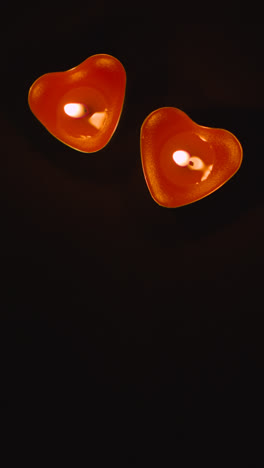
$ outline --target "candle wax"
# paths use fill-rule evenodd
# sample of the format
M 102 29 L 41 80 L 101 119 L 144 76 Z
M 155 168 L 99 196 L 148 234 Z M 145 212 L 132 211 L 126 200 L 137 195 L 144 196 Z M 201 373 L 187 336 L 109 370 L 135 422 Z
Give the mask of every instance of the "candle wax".
M 181 110 L 171 107 L 164 107 L 154 111 L 144 121 L 141 128 L 141 161 L 146 182 L 152 198 L 162 207 L 174 208 L 189 204 L 199 200 L 214 192 L 229 180 L 237 171 L 241 165 L 243 152 L 240 144 L 236 137 L 227 130 L 211 128 L 199 125 L 194 122 Z
M 31 110 L 36 117 L 54 137 L 76 150 L 87 153 L 99 151 L 109 142 L 118 124 L 122 111 L 125 93 L 126 81 L 126 75 L 123 65 L 115 58 L 106 54 L 98 54 L 88 58 L 79 65 L 67 71 L 62 72 L 48 73 L 42 76 L 35 81 L 29 90 L 28 101 Z

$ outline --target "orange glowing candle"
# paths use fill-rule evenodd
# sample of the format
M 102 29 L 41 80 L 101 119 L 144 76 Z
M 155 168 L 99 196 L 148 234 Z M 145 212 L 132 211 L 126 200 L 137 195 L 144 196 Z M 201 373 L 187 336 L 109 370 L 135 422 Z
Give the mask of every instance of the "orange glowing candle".
M 241 164 L 243 155 L 242 147 L 237 139 L 233 134 L 226 130 L 201 126 L 192 121 L 186 114 L 177 108 L 165 107 L 154 111 L 144 121 L 141 128 L 141 157 L 144 175 L 150 194 L 157 203 L 163 207 L 174 208 L 189 204 L 199 200 L 214 192 L 229 180 L 238 170 Z
M 79 65 L 67 71 L 62 72 L 48 73 L 42 76 L 35 81 L 29 90 L 28 101 L 31 110 L 36 117 L 54 137 L 76 150 L 87 153 L 95 152 L 105 147 L 110 140 L 118 124 L 122 111 L 125 93 L 126 81 L 126 75 L 123 65 L 115 58 L 106 54 L 98 54 L 88 58 Z

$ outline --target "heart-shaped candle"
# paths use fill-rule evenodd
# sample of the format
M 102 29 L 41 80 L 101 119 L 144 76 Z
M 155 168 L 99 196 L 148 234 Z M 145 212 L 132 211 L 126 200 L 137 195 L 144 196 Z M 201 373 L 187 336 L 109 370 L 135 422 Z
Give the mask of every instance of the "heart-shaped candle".
M 36 117 L 47 129 L 57 139 L 76 150 L 88 153 L 95 152 L 105 147 L 110 140 L 118 124 L 123 106 L 126 83 L 126 73 L 122 64 L 115 58 L 106 54 L 97 54 L 88 58 L 79 65 L 67 71 L 62 72 L 48 73 L 37 79 L 30 88 L 28 98 L 30 109 Z
M 195 202 L 217 190 L 235 174 L 241 165 L 243 154 L 242 148 L 236 137 L 227 130 L 212 128 L 201 126 L 192 121 L 183 111 L 172 107 L 164 107 L 154 111 L 144 121 L 141 128 L 141 156 L 144 175 L 151 195 L 159 205 L 170 208 L 174 208 Z

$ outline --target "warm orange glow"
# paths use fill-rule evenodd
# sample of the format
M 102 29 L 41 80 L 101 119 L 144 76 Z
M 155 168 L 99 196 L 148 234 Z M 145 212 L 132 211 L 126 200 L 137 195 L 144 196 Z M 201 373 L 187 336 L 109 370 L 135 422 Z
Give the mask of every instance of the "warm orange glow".
M 143 170 L 146 182 L 152 197 L 159 205 L 170 208 L 178 207 L 192 203 L 206 197 L 226 183 L 238 170 L 242 162 L 243 152 L 241 145 L 235 136 L 227 130 L 210 128 L 198 125 L 194 122 L 181 110 L 171 107 L 165 107 L 154 111 L 144 121 L 141 128 L 141 157 Z
M 192 156 L 189 161 L 189 168 L 193 170 L 204 170 L 202 169 L 206 166 L 205 165 L 202 160 L 202 159 L 196 156 Z
M 107 112 L 96 112 L 98 113 L 94 113 L 89 119 L 89 123 L 95 127 L 96 129 L 100 129 L 103 125 L 106 119 L 107 114 L 105 113 Z
M 29 90 L 28 101 L 31 110 L 36 117 L 52 135 L 65 144 L 76 150 L 87 153 L 97 152 L 107 145 L 116 129 L 121 115 L 124 100 L 126 83 L 126 74 L 123 66 L 115 57 L 105 54 L 98 54 L 88 58 L 78 66 L 64 72 L 47 73 L 36 80 Z

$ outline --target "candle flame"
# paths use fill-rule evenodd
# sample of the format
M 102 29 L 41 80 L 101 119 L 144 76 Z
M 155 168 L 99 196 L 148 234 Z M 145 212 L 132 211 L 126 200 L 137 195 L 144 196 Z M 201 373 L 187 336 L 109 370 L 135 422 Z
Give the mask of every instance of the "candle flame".
M 87 113 L 87 109 L 85 105 L 80 103 L 69 103 L 64 106 L 64 110 L 67 115 L 74 118 L 79 118 L 83 117 Z
M 180 166 L 183 167 L 188 165 L 190 160 L 190 154 L 186 151 L 180 150 L 178 150 L 174 152 L 172 156 L 175 163 Z

